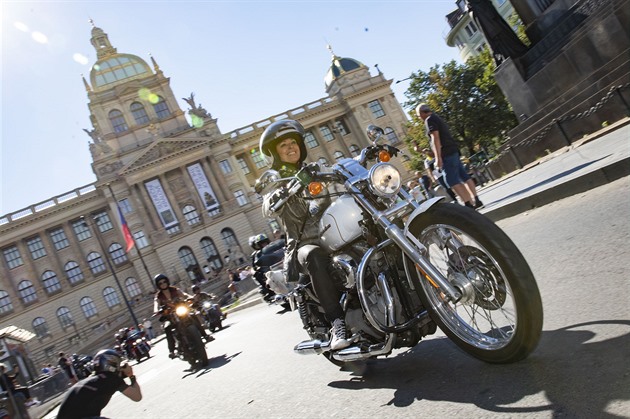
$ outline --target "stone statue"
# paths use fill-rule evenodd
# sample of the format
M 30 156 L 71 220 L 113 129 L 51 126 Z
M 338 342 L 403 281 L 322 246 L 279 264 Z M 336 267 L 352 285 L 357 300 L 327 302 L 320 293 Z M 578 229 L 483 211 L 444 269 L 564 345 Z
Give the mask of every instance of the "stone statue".
M 506 21 L 500 15 L 490 0 L 466 0 L 468 8 L 472 18 L 479 27 L 488 42 L 496 64 L 498 65 L 506 59 L 510 57 L 515 58 L 522 56 L 529 48 L 522 42 Z
M 201 104 L 197 106 L 194 99 L 194 92 L 191 92 L 191 93 L 190 97 L 186 98 L 182 98 L 191 108 L 189 111 L 190 114 L 200 117 L 200 118 L 204 118 L 209 116 L 208 112 L 203 108 Z
M 90 137 L 95 144 L 97 144 L 101 142 L 101 139 L 96 129 L 89 130 L 87 129 L 83 129 Z

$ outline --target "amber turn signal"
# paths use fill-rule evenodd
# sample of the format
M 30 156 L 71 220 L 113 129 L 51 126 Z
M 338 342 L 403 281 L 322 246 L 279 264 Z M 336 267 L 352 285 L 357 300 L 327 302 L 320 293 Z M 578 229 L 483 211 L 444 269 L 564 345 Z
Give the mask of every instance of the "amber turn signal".
M 323 190 L 324 188 L 322 183 L 318 182 L 310 182 L 308 186 L 308 190 L 312 197 L 320 194 Z
M 391 156 L 388 151 L 382 150 L 380 151 L 379 152 L 378 157 L 379 161 L 384 162 L 389 162 L 391 158 Z

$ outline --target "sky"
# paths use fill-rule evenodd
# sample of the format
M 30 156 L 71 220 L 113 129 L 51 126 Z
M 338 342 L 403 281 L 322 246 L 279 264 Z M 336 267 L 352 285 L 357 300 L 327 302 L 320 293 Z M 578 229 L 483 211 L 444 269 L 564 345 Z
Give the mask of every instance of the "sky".
M 409 77 L 414 72 L 459 59 L 458 49 L 446 46 L 444 38 L 449 29 L 445 16 L 456 8 L 455 0 L 379 1 L 237 1 L 78 1 L 20 1 L 1 0 L 2 38 L 0 109 L 0 215 L 5 215 L 95 182 L 88 145 L 90 139 L 83 129 L 91 129 L 87 94 L 81 78 L 82 73 L 88 81 L 91 67 L 96 60 L 96 52 L 90 43 L 91 29 L 90 19 L 108 34 L 110 42 L 119 52 L 137 55 L 149 63 L 152 55 L 171 84 L 181 109 L 185 111 L 189 108 L 182 98 L 195 94 L 195 100 L 217 119 L 220 130 L 225 133 L 325 97 L 324 77 L 331 63 L 330 45 L 337 56 L 356 59 L 369 67 L 372 74 L 376 74 L 375 64 L 391 82 L 396 98 L 403 104 L 409 81 L 395 82 Z

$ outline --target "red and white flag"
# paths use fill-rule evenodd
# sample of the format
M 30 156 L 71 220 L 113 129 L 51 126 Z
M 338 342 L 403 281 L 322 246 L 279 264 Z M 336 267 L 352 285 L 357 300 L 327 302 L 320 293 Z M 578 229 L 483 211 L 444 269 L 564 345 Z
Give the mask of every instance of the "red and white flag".
M 126 245 L 126 252 L 128 252 L 134 247 L 135 243 L 133 237 L 131 233 L 128 225 L 124 217 L 120 208 L 119 206 L 118 209 L 123 233 Z

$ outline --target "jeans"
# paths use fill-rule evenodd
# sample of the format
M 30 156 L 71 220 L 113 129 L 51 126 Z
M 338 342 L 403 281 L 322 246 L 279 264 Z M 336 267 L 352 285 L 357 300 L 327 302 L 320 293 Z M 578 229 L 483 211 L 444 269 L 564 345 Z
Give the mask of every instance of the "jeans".
M 304 245 L 298 249 L 298 254 L 297 259 L 303 269 L 310 276 L 314 291 L 319 299 L 326 316 L 327 320 L 331 322 L 338 318 L 343 318 L 343 310 L 340 304 L 341 293 L 334 283 L 328 270 L 328 266 L 330 266 L 330 260 L 327 254 L 321 247 L 314 245 Z

